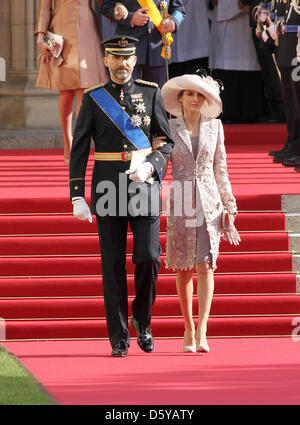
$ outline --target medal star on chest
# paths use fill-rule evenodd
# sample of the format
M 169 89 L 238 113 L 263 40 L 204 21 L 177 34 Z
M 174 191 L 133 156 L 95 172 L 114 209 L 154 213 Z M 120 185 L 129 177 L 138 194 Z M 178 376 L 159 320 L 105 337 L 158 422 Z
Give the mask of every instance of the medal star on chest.
M 141 113 L 146 112 L 146 109 L 145 104 L 140 102 L 141 103 L 137 103 L 135 106 L 136 111 L 137 113 Z
M 142 123 L 142 118 L 138 115 L 132 115 L 131 118 L 131 123 L 133 127 L 140 127 Z

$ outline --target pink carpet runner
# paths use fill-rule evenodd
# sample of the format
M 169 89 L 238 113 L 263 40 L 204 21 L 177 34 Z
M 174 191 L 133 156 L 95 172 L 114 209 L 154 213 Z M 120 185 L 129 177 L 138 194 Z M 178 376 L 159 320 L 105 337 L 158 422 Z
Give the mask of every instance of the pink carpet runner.
M 273 162 L 267 151 L 283 146 L 286 135 L 283 125 L 236 126 L 225 126 L 229 174 L 240 213 L 237 219 L 237 226 L 242 238 L 241 246 L 235 248 L 222 241 L 215 279 L 215 293 L 207 331 L 214 350 L 206 356 L 186 356 L 181 351 L 183 324 L 175 288 L 175 275 L 164 267 L 166 216 L 162 214 L 160 242 L 163 250 L 161 271 L 157 286 L 157 300 L 154 307 L 151 326 L 156 342 L 155 354 L 147 356 L 137 348 L 134 339 L 128 359 L 111 359 L 106 329 L 101 282 L 101 264 L 95 221 L 91 224 L 77 220 L 71 214 L 72 209 L 68 196 L 68 173 L 63 161 L 61 150 L 1 150 L 0 165 L 0 317 L 5 323 L 6 346 L 17 354 L 62 404 L 150 404 L 161 403 L 165 404 L 288 403 L 300 402 L 295 390 L 299 382 L 299 346 L 290 337 L 300 316 L 300 303 L 296 291 L 296 275 L 293 265 L 281 202 L 281 194 L 300 194 L 300 174 Z M 129 308 L 133 296 L 132 237 L 128 237 L 128 276 Z M 164 182 L 162 198 L 165 203 L 170 181 L 170 174 Z M 135 388 L 125 393 L 119 387 L 120 373 L 124 378 L 127 388 Z M 90 158 L 87 175 L 89 180 L 93 168 Z M 287 381 L 281 389 L 274 382 L 281 383 L 284 376 Z M 195 298 L 195 321 L 197 315 Z

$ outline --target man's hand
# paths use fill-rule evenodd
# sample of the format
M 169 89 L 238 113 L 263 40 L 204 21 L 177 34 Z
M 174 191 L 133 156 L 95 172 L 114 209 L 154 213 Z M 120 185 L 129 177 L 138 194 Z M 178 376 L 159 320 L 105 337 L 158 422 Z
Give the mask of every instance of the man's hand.
M 88 220 L 91 224 L 92 222 L 92 216 L 88 205 L 83 197 L 77 197 L 79 198 L 74 198 L 72 199 L 73 209 L 73 215 L 77 218 L 81 220 Z
M 149 19 L 148 15 L 144 12 L 148 9 L 146 8 L 140 8 L 133 14 L 131 24 L 134 26 L 144 26 L 148 21 Z
M 176 30 L 176 26 L 175 22 L 171 19 L 164 19 L 166 20 L 162 21 L 160 28 L 161 32 L 166 32 L 164 33 L 170 32 L 174 32 Z
M 129 174 L 129 178 L 134 181 L 137 182 L 145 182 L 152 175 L 154 171 L 154 167 L 150 162 L 146 161 L 142 163 L 135 169 L 135 171 Z
M 126 19 L 128 15 L 128 11 L 126 7 L 122 4 L 123 3 L 117 2 L 114 9 L 114 17 L 117 21 L 121 20 Z

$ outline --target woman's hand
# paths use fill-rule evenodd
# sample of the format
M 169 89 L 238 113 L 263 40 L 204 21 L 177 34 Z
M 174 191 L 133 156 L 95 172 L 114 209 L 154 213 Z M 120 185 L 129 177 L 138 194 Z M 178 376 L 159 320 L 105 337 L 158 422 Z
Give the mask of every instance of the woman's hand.
M 128 11 L 126 7 L 122 3 L 118 2 L 117 2 L 114 9 L 114 16 L 115 20 L 119 21 L 120 20 L 126 19 L 128 15 Z
M 167 136 L 155 136 L 153 140 L 152 141 L 152 148 L 155 150 L 165 145 L 167 142 L 165 141 L 166 137 Z
M 52 55 L 50 50 L 47 44 L 44 40 L 45 34 L 43 33 L 38 33 L 37 42 L 39 48 L 42 54 L 48 57 L 51 57 Z

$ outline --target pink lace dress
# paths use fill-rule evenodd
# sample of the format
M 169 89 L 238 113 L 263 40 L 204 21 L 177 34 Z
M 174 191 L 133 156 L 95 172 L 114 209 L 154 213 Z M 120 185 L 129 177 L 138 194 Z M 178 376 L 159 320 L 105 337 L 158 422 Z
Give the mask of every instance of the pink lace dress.
M 209 261 L 216 270 L 216 263 L 219 253 L 219 246 L 221 231 L 221 218 L 224 207 L 230 212 L 235 213 L 237 209 L 227 171 L 226 154 L 224 143 L 224 135 L 222 123 L 217 119 L 208 119 L 202 117 L 200 125 L 197 154 L 195 159 L 191 141 L 183 119 L 179 118 L 170 120 L 170 129 L 175 145 L 171 154 L 172 172 L 172 182 L 168 201 L 166 267 L 175 270 L 192 270 L 199 261 Z

